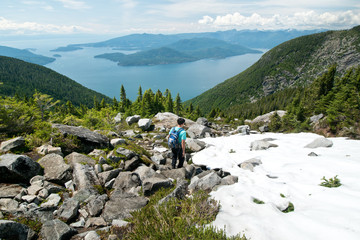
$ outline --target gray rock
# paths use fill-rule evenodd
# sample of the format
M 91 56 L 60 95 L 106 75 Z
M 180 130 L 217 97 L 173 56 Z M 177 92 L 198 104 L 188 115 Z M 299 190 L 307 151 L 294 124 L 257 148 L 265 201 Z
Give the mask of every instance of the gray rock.
M 78 190 L 85 189 L 96 190 L 93 185 L 100 185 L 100 182 L 93 168 L 87 165 L 84 165 L 77 163 L 74 164 L 73 173 L 73 180 L 75 183 L 77 191 Z
M 305 148 L 312 148 L 327 147 L 325 148 L 331 147 L 333 146 L 333 142 L 330 140 L 326 138 L 322 137 L 315 139 L 314 141 L 306 145 Z
M 91 197 L 95 195 L 93 194 L 98 194 L 96 190 L 96 192 L 92 189 L 82 189 L 80 190 L 75 192 L 73 198 L 73 199 L 78 201 L 81 202 L 85 202 Z
M 44 175 L 46 180 L 62 185 L 68 181 L 72 178 L 72 170 L 70 166 L 71 165 L 66 164 L 62 156 L 53 153 L 47 155 L 39 160 L 38 162 L 44 169 Z
M 16 211 L 19 206 L 19 203 L 15 200 L 7 198 L 1 198 L 0 201 L 0 210 L 5 211 L 11 212 L 12 211 Z
M 320 114 L 312 116 L 311 118 L 310 116 L 310 124 L 315 124 L 320 121 L 320 118 L 321 120 L 324 116 L 324 114 L 320 113 Z
M 84 238 L 84 240 L 101 240 L 100 236 L 95 232 L 97 231 L 90 231 Z
M 231 175 L 227 176 L 221 179 L 221 181 L 220 185 L 230 185 L 234 184 L 238 182 L 238 177 L 236 176 Z
M 185 179 L 187 175 L 186 169 L 184 168 L 176 168 L 178 169 L 161 170 L 161 172 L 159 172 L 167 178 L 170 178 L 175 180 L 178 179 Z
M 209 127 L 209 123 L 207 119 L 202 117 L 201 117 L 197 119 L 196 123 L 204 126 Z
M 317 156 L 319 155 L 313 152 L 312 152 L 307 155 L 309 156 Z
M 190 184 L 188 188 L 191 191 L 193 191 L 197 189 L 206 190 L 211 190 L 217 185 L 221 183 L 221 179 L 216 172 L 211 171 L 210 173 L 205 176 L 201 178 L 199 178 L 196 176 L 192 179 Z
M 122 132 L 122 136 L 132 138 L 130 137 L 134 137 L 136 135 L 134 131 L 135 130 L 129 129 L 131 130 L 127 130 Z
M 104 187 L 107 189 L 112 189 L 115 182 L 115 178 L 112 179 L 104 184 Z
M 34 202 L 35 204 L 39 204 L 40 202 L 36 195 L 26 195 L 22 197 L 22 200 L 28 203 L 30 203 Z
M 152 120 L 150 119 L 140 119 L 138 122 L 139 129 L 140 128 L 144 131 L 146 131 L 150 130 L 152 122 Z
M 256 150 L 265 150 L 271 147 L 278 147 L 278 145 L 271 143 L 267 142 L 269 141 L 261 140 L 257 140 L 253 142 L 252 142 L 250 146 L 250 149 L 251 151 Z
M 135 116 L 130 116 L 126 118 L 126 121 L 128 125 L 130 125 L 134 123 L 137 123 L 140 119 L 141 117 L 138 115 L 133 115 Z
M 119 219 L 115 219 L 113 220 L 111 225 L 117 227 L 124 227 L 128 225 L 129 223 L 129 222 Z
M 103 227 L 107 225 L 107 223 L 105 221 L 103 217 L 92 217 L 87 220 L 85 224 L 85 228 L 94 227 L 98 228 L 99 227 Z
M 121 138 L 114 138 L 116 139 L 112 139 L 110 142 L 113 147 L 117 146 L 118 145 L 125 144 L 126 142 L 126 140 Z
M 14 221 L 4 220 L 0 220 L 0 239 L 8 239 L 27 240 L 36 239 L 36 235 L 33 230 L 32 230 L 27 226 L 23 224 Z
M 112 179 L 116 178 L 119 174 L 121 170 L 119 169 L 113 169 L 115 170 L 106 171 L 98 174 L 99 182 L 100 180 L 101 185 L 105 185 L 104 184 Z
M 264 125 L 260 127 L 259 126 L 259 131 L 262 132 L 269 132 L 269 128 L 268 125 Z
M 22 192 L 25 188 L 22 186 L 18 184 L 10 184 L 0 183 L 0 198 L 13 198 Z
M 166 164 L 166 159 L 163 155 L 159 154 L 157 154 L 153 156 L 152 155 L 151 159 L 154 163 L 164 165 Z
M 42 239 L 55 240 L 62 240 L 69 239 L 78 232 L 75 229 L 71 228 L 65 223 L 61 221 L 58 219 L 48 221 L 44 222 L 41 231 L 41 235 Z
M 173 182 L 169 179 L 167 179 L 152 177 L 154 178 L 151 178 L 145 179 L 142 185 L 143 192 L 145 196 L 149 196 L 154 193 L 161 188 L 170 188 L 174 186 Z
M 187 133 L 190 137 L 191 138 L 195 139 L 199 138 L 203 138 L 205 137 L 205 133 L 210 133 L 211 135 L 211 129 L 208 127 L 198 124 L 194 124 L 188 128 Z
M 150 167 L 148 167 L 144 165 L 139 167 L 134 171 L 139 175 L 139 176 L 142 182 L 146 179 L 149 178 L 153 177 L 157 177 L 161 178 L 162 175 L 158 173 L 153 169 Z M 165 178 L 164 175 L 163 177 Z
M 197 139 L 189 138 L 186 139 L 186 144 L 187 148 L 188 148 L 192 151 L 197 152 L 202 150 L 206 147 L 206 143 Z
M 70 227 L 77 228 L 83 228 L 85 226 L 85 222 L 84 218 L 81 217 L 80 220 L 71 224 L 70 223 Z
M 99 164 L 95 164 L 94 168 L 95 172 L 97 175 L 102 172 L 103 172 L 102 166 Z
M 61 197 L 57 194 L 53 193 L 51 194 L 47 197 L 45 202 L 41 204 L 41 207 L 46 208 L 52 208 L 57 207 L 61 200 Z
M 187 193 L 187 188 L 189 184 L 186 180 L 179 180 L 176 187 L 174 191 L 159 201 L 159 204 L 165 203 L 174 198 L 180 199 L 184 199 Z
M 70 199 L 66 199 L 64 202 L 60 207 L 57 212 L 58 217 L 66 222 L 70 222 L 77 217 L 80 204 L 79 201 L 76 200 L 72 198 L 68 198 Z
M 107 153 L 103 150 L 99 149 L 94 149 L 93 151 L 88 154 L 88 155 L 97 159 L 102 156 L 105 156 L 106 154 Z M 100 161 L 99 163 L 101 163 Z
M 115 219 L 123 219 L 131 217 L 130 213 L 133 211 L 140 209 L 147 205 L 148 201 L 149 201 L 147 198 L 133 194 L 129 193 L 124 193 L 123 191 L 119 190 L 115 190 L 110 197 L 110 199 L 105 205 L 102 216 L 105 220 L 105 221 L 110 222 Z
M 249 125 L 241 125 L 239 126 L 238 126 L 236 130 L 230 132 L 230 134 L 235 134 L 248 135 L 250 134 L 250 130 L 251 130 Z
M 1 142 L 0 147 L 0 152 L 6 152 L 10 151 L 14 149 L 25 145 L 25 141 L 24 137 L 16 137 L 16 138 Z
M 95 166 L 96 162 L 93 158 L 87 156 L 76 152 L 73 152 L 65 157 L 65 160 L 72 166 L 74 166 L 75 163 L 86 164 L 91 166 Z
M 119 155 L 123 155 L 126 160 L 133 158 L 135 155 L 136 157 L 136 153 L 128 149 L 127 149 L 120 147 L 116 150 L 116 153 L 121 154 Z
M 136 169 L 140 164 L 141 162 L 138 156 L 134 156 L 132 159 L 125 161 L 125 165 L 124 170 L 127 171 L 132 171 Z
M 108 200 L 108 196 L 105 194 L 102 195 L 93 197 L 86 206 L 87 209 L 90 216 L 92 217 L 96 217 L 100 215 L 104 207 L 107 200 Z
M 42 155 L 52 154 L 53 152 L 53 154 L 57 154 L 61 156 L 63 156 L 61 149 L 61 147 L 54 147 L 50 145 L 46 144 L 44 145 L 43 145 L 37 148 L 36 149 L 37 152 Z
M 252 158 L 252 159 L 247 160 L 238 165 L 241 168 L 247 170 L 253 171 L 254 167 L 258 166 L 258 165 L 262 164 L 262 161 L 261 160 L 256 158 Z
M 280 110 L 276 110 L 278 111 L 273 111 L 271 112 L 257 117 L 251 121 L 252 124 L 261 123 L 270 123 L 270 120 L 271 116 L 275 114 L 276 113 L 282 118 L 286 113 L 286 111 Z
M 0 182 L 17 183 L 21 182 L 28 183 L 32 177 L 37 175 L 41 173 L 41 166 L 36 162 L 27 156 L 24 155 L 6 154 L 1 156 L 0 157 Z
M 104 172 L 113 170 L 114 168 L 111 166 L 107 164 L 103 164 L 102 167 Z
M 27 188 L 27 191 L 28 195 L 38 195 L 39 192 L 43 189 L 44 189 L 43 186 L 43 184 L 37 185 L 39 184 L 35 184 L 31 185 L 31 186 Z
M 119 113 L 114 117 L 114 120 L 116 124 L 121 123 L 122 119 L 122 115 L 123 114 Z
M 116 179 L 114 184 L 113 187 L 115 189 L 121 190 L 125 192 L 130 190 L 131 188 L 135 188 L 141 185 L 141 182 L 140 177 L 137 173 L 127 172 L 120 172 Z
M 59 124 L 53 124 L 52 127 L 59 130 L 63 135 L 67 135 L 69 134 L 77 137 L 83 144 L 84 150 L 87 152 L 91 152 L 93 149 L 107 147 L 109 146 L 109 138 L 101 134 L 91 131 L 88 129 L 80 127 L 71 126 Z

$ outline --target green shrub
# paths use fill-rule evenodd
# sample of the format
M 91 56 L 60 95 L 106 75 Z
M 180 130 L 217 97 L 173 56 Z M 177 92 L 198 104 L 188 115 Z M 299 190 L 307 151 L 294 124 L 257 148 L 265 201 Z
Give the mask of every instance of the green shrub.
M 288 207 L 281 212 L 286 213 L 293 212 L 295 208 L 293 204 L 294 203 L 289 202 Z
M 253 198 L 253 202 L 257 204 L 264 204 L 264 202 L 263 201 L 256 198 Z
M 337 178 L 337 174 L 334 178 L 330 178 L 328 181 L 325 177 L 325 176 L 320 180 L 322 180 L 324 181 L 320 183 L 320 186 L 322 186 L 330 188 L 342 186 L 341 185 L 340 179 Z

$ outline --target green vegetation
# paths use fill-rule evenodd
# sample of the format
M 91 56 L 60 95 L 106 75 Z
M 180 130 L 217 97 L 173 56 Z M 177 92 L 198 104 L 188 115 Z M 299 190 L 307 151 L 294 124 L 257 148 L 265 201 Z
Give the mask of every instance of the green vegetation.
M 257 204 L 265 204 L 265 202 L 256 198 L 253 198 L 253 202 Z
M 0 86 L 0 96 L 19 96 L 22 98 L 28 98 L 32 97 L 36 90 L 40 93 L 49 95 L 56 100 L 61 100 L 64 104 L 68 101 L 77 106 L 83 105 L 92 108 L 94 96 L 99 100 L 104 99 L 106 103 L 110 103 L 111 99 L 104 95 L 91 90 L 68 78 L 45 67 L 30 63 L 24 62 L 20 60 L 12 58 L 0 56 L 0 82 L 4 83 Z
M 288 207 L 281 212 L 286 213 L 292 212 L 296 209 L 295 208 L 293 204 L 294 203 L 289 202 Z
M 31 63 L 42 65 L 45 65 L 54 61 L 55 61 L 55 58 L 46 57 L 41 55 L 38 55 L 33 53 L 28 50 L 23 50 L 15 48 L 0 46 L 0 56 L 3 56 L 15 58 Z
M 325 176 L 320 180 L 322 180 L 324 181 L 320 183 L 320 186 L 329 187 L 327 188 L 332 188 L 341 186 L 341 184 L 340 179 L 337 178 L 337 174 L 334 178 L 330 178 L 328 181 L 325 177 Z
M 158 201 L 170 193 L 174 189 L 162 189 L 152 196 L 148 205 L 138 211 L 132 213 L 132 218 L 126 220 L 130 222 L 128 226 L 120 228 L 112 227 L 111 232 L 117 235 L 119 239 L 206 239 L 241 239 L 246 240 L 245 236 L 241 237 L 240 235 L 228 238 L 223 230 L 219 230 L 211 226 L 206 225 L 214 221 L 219 209 L 218 202 L 209 198 L 209 194 L 203 191 L 196 192 L 190 197 L 183 200 L 173 199 L 168 202 L 159 205 Z M 100 234 L 105 237 L 106 232 Z
M 346 31 L 331 31 L 300 37 L 283 43 L 272 49 L 263 55 L 261 59 L 244 71 L 237 75 L 219 84 L 213 88 L 192 99 L 187 102 L 200 107 L 203 111 L 207 113 L 214 109 L 219 108 L 224 112 L 240 110 L 249 111 L 245 108 L 247 104 L 255 100 L 259 101 L 264 96 L 270 95 L 283 89 L 290 95 L 291 90 L 288 87 L 294 88 L 307 86 L 322 72 L 329 66 L 333 64 L 337 64 L 336 59 L 341 59 L 341 51 L 347 51 L 346 48 L 356 48 L 356 43 L 360 37 L 360 32 L 356 28 Z M 316 56 L 316 52 L 321 50 L 325 51 L 327 41 L 334 40 L 342 41 L 345 37 L 348 39 L 356 39 L 348 41 L 350 46 L 340 46 L 345 48 L 337 51 L 337 53 L 331 52 L 326 52 L 330 57 L 322 62 L 323 57 L 320 58 Z M 279 98 L 277 106 L 281 106 L 288 103 L 289 98 Z M 272 86 L 265 91 L 265 86 Z M 266 108 L 259 105 L 260 110 Z M 345 70 L 346 65 L 341 67 Z M 343 74 L 343 71 L 338 74 Z M 335 58 L 335 60 L 330 59 Z

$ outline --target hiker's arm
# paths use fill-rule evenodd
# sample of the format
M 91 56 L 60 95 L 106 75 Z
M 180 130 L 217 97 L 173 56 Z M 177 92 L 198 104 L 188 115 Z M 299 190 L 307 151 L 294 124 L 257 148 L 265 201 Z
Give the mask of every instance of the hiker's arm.
M 182 140 L 181 142 L 183 154 L 184 157 L 185 155 L 185 140 Z

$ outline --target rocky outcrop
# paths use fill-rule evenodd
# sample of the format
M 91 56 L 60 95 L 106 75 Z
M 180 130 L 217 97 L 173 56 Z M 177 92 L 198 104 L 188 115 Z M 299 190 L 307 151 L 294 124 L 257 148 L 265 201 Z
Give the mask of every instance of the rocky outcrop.
M 0 157 L 0 182 L 10 182 L 16 183 L 21 182 L 28 183 L 32 177 L 41 173 L 41 169 L 40 165 L 29 157 L 24 155 L 6 154 L 1 156 Z
M 142 129 L 143 131 L 147 131 L 151 129 L 152 121 L 151 119 L 140 119 L 138 122 L 138 127 Z
M 189 127 L 187 131 L 186 131 L 189 136 L 194 139 L 208 137 L 212 136 L 211 135 L 211 129 L 208 127 L 198 124 L 193 124 L 193 125 Z
M 38 162 L 44 169 L 44 175 L 46 180 L 62 185 L 63 185 L 68 181 L 72 179 L 72 170 L 70 166 L 71 165 L 66 164 L 64 160 L 60 155 L 53 153 L 47 155 L 39 160 Z
M 0 148 L 0 152 L 7 152 L 17 148 L 25 145 L 25 139 L 22 137 L 17 137 L 13 139 L 7 141 L 1 142 Z
M 326 147 L 331 147 L 333 146 L 333 142 L 330 140 L 326 138 L 322 137 L 320 138 L 318 138 L 313 141 L 305 146 L 305 148 L 315 148 L 324 147 L 328 148 Z
M 286 113 L 286 111 L 280 110 L 276 110 L 278 111 L 273 111 L 269 113 L 259 116 L 255 118 L 251 121 L 251 124 L 266 123 L 267 123 L 267 124 L 271 122 L 270 120 L 272 116 L 276 113 L 282 118 Z

